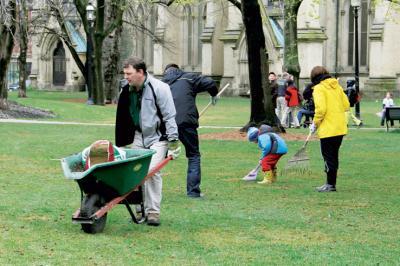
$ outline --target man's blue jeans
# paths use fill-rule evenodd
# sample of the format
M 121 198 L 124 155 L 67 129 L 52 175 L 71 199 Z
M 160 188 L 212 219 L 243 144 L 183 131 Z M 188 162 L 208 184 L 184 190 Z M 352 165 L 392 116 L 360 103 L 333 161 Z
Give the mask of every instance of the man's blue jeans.
M 312 119 L 314 115 L 314 111 L 307 110 L 303 108 L 301 108 L 298 112 L 297 117 L 300 124 L 301 124 L 302 116 L 304 115 L 306 117 L 305 122 L 309 121 L 309 119 L 313 120 Z
M 199 143 L 197 129 L 196 127 L 189 127 L 179 126 L 178 128 L 179 134 L 179 138 L 183 145 L 185 146 L 186 156 L 188 158 L 187 181 L 187 195 L 191 197 L 199 197 L 201 192 L 200 188 L 201 180 L 201 158 L 199 150 Z

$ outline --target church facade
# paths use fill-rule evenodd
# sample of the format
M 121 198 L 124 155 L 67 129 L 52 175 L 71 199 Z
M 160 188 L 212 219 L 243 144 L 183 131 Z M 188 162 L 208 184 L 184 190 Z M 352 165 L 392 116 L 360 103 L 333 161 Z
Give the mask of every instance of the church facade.
M 178 64 L 186 71 L 198 72 L 212 77 L 220 82 L 221 86 L 230 83 L 229 94 L 234 95 L 246 94 L 249 89 L 247 51 L 241 14 L 239 10 L 227 1 L 219 1 L 203 0 L 190 5 L 176 6 L 150 5 L 143 2 L 125 11 L 125 20 L 135 22 L 125 26 L 121 39 L 121 59 L 134 55 L 144 58 L 150 72 L 157 76 L 162 76 L 165 65 L 172 62 Z M 316 65 L 324 65 L 345 86 L 346 80 L 354 77 L 355 53 L 354 41 L 356 37 L 359 42 L 360 88 L 365 96 L 382 98 L 387 90 L 393 92 L 398 96 L 400 79 L 400 64 L 396 63 L 400 55 L 400 51 L 397 47 L 395 37 L 400 31 L 400 17 L 399 6 L 388 1 L 379 1 L 373 5 L 370 0 L 361 0 L 358 21 L 358 37 L 355 36 L 354 23 L 354 11 L 350 4 L 350 0 L 335 1 L 331 0 L 303 0 L 298 15 L 298 38 L 299 58 L 301 70 L 300 77 L 300 89 L 309 81 L 310 70 Z M 35 38 L 32 44 L 31 69 L 30 78 L 37 87 L 50 89 L 65 88 L 73 90 L 80 89 L 84 86 L 84 79 L 75 64 L 65 44 L 50 35 Z M 283 1 L 260 0 L 270 70 L 278 74 L 282 73 L 284 46 L 283 19 Z M 86 45 L 84 37 L 72 22 L 70 34 L 81 57 L 85 57 Z M 132 27 L 140 20 L 142 27 Z

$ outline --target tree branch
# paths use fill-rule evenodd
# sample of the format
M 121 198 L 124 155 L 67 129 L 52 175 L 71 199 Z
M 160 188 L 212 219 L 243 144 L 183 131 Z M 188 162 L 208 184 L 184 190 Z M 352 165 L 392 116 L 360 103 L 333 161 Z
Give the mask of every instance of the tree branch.
M 242 6 L 241 3 L 239 1 L 235 0 L 229 0 L 227 1 L 231 3 L 238 8 L 240 11 Z

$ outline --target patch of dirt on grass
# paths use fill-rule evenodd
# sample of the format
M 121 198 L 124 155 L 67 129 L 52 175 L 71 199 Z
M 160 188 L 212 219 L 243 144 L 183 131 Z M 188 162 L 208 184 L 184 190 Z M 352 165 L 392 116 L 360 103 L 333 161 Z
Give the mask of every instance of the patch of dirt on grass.
M 79 103 L 86 103 L 87 101 L 87 99 L 79 98 L 70 98 L 68 99 L 67 99 L 62 100 L 66 102 Z
M 13 101 L 8 101 L 9 110 L 4 110 L 0 109 L 0 119 L 16 119 L 23 118 L 21 119 L 27 118 L 31 119 L 44 118 L 54 118 L 55 114 L 51 111 L 22 105 L 17 103 Z
M 211 133 L 201 134 L 199 135 L 200 139 L 222 140 L 246 141 L 247 141 L 247 137 L 246 133 L 239 132 L 238 130 L 233 130 L 231 131 L 221 132 Z M 305 140 L 307 136 L 305 133 L 296 133 L 288 132 L 283 134 L 279 134 L 284 140 L 289 141 L 294 141 L 292 140 L 301 141 L 305 141 Z M 312 136 L 309 140 L 317 140 L 316 136 Z

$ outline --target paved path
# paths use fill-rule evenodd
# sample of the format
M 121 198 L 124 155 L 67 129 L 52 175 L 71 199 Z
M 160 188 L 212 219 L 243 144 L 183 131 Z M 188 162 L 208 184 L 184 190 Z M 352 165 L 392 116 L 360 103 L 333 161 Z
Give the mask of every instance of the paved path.
M 40 120 L 33 120 L 13 119 L 0 119 L 0 123 L 16 123 L 35 124 L 45 124 L 64 125 L 77 125 L 96 126 L 114 126 L 114 124 L 108 124 L 102 123 L 104 124 L 96 123 L 91 123 L 71 122 L 54 121 Z
M 34 120 L 14 119 L 0 119 L 0 123 L 15 123 L 36 124 L 43 124 L 64 125 L 73 125 L 94 126 L 115 126 L 115 124 L 103 123 L 93 123 L 71 122 L 55 121 L 41 120 Z M 201 126 L 198 128 L 213 129 L 239 129 L 242 127 L 238 126 Z M 349 129 L 354 130 L 385 130 L 386 132 L 386 127 L 382 128 L 381 127 L 375 128 L 367 128 L 363 127 L 359 128 L 354 127 L 350 127 Z M 398 129 L 396 128 L 390 128 L 393 129 Z
M 73 125 L 94 126 L 115 126 L 115 124 L 103 123 L 92 123 L 72 122 L 55 121 L 41 120 L 34 120 L 14 119 L 0 119 L 0 123 L 20 123 L 25 124 L 43 124 L 64 125 Z M 242 127 L 236 126 L 200 126 L 200 128 L 204 128 L 227 129 L 239 129 Z

